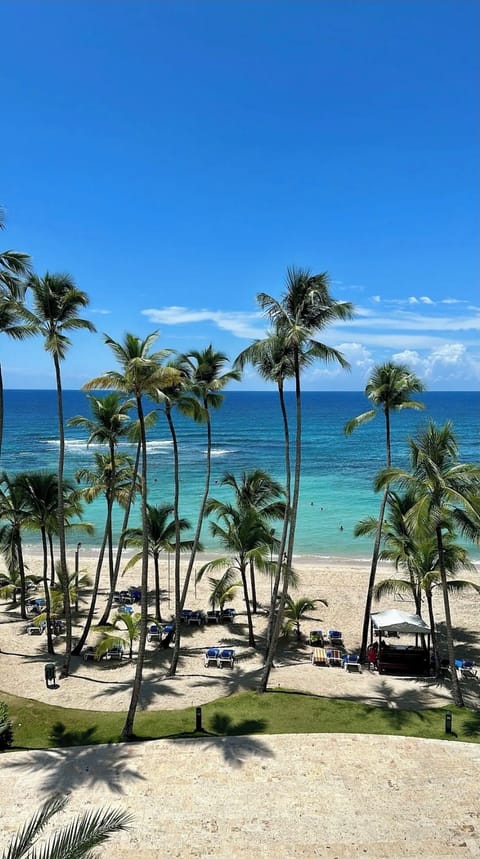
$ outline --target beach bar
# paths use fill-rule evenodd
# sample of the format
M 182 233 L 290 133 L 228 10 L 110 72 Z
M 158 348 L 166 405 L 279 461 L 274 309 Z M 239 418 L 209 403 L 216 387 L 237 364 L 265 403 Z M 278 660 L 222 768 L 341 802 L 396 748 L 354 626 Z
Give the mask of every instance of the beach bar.
M 430 674 L 430 628 L 418 614 L 410 614 L 394 609 L 371 614 L 371 641 L 377 636 L 377 642 L 370 647 L 376 650 L 375 658 L 376 666 L 380 674 L 388 673 L 393 674 L 426 675 Z M 388 636 L 415 636 L 415 645 L 391 644 L 385 640 Z

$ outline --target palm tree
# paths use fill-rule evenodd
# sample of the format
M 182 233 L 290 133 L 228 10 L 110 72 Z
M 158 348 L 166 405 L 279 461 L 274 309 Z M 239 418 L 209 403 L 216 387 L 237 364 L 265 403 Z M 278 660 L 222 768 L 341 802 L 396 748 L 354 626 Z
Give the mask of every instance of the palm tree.
M 30 257 L 26 254 L 12 250 L 0 251 L 0 332 L 15 340 L 22 340 L 35 333 L 35 328 L 25 320 L 23 312 L 23 302 L 25 295 L 25 279 L 30 273 L 31 268 Z M 0 458 L 2 453 L 3 435 L 4 398 L 2 369 L 0 363 Z M 4 229 L 5 223 L 4 212 L 0 208 L 0 230 Z
M 119 611 L 115 616 L 111 624 L 96 627 L 104 635 L 101 641 L 97 646 L 95 652 L 96 656 L 100 658 L 108 652 L 111 648 L 128 644 L 129 650 L 129 659 L 133 659 L 133 642 L 139 638 L 141 627 L 141 613 L 131 613 L 123 611 Z M 118 630 L 118 634 L 114 633 Z
M 203 493 L 199 511 L 192 549 L 188 563 L 181 598 L 181 610 L 184 607 L 197 552 L 199 548 L 202 527 L 205 516 L 205 508 L 210 490 L 212 439 L 211 410 L 220 408 L 224 400 L 223 389 L 232 381 L 238 381 L 242 375 L 237 369 L 225 370 L 225 366 L 228 362 L 228 358 L 223 352 L 215 351 L 211 343 L 207 348 L 201 351 L 193 350 L 182 355 L 180 359 L 181 365 L 189 381 L 191 394 L 197 397 L 203 408 L 202 414 L 206 424 L 207 439 L 205 481 Z
M 88 396 L 92 417 L 76 416 L 67 421 L 69 426 L 86 428 L 88 435 L 87 445 L 93 444 L 108 445 L 110 466 L 109 471 L 110 476 L 109 487 L 106 491 L 107 507 L 107 536 L 109 563 L 110 585 L 112 591 L 115 589 L 113 551 L 112 518 L 113 498 L 113 488 L 116 484 L 116 451 L 119 441 L 128 434 L 131 423 L 129 413 L 135 404 L 133 400 L 124 400 L 117 392 L 113 391 L 102 397 L 95 395 Z
M 284 383 L 286 379 L 294 376 L 294 365 L 291 351 L 286 346 L 285 339 L 274 332 L 270 332 L 265 339 L 255 341 L 238 355 L 235 361 L 235 365 L 243 369 L 246 363 L 252 363 L 261 377 L 267 381 L 272 381 L 276 383 L 277 387 L 284 434 L 285 468 L 285 510 L 280 541 L 276 544 L 277 554 L 277 559 L 275 567 L 275 574 L 271 589 L 271 608 L 269 613 L 266 643 L 265 662 L 270 660 L 269 673 L 273 664 L 274 653 L 270 651 L 270 643 L 276 616 L 277 605 L 290 518 L 291 500 L 291 484 L 290 431 L 285 399 Z M 272 529 L 272 539 L 274 535 L 274 529 Z M 272 551 L 274 546 L 272 541 Z
M 49 837 L 46 843 L 42 845 L 41 854 L 34 845 L 53 816 L 64 810 L 69 800 L 68 796 L 57 795 L 46 801 L 43 805 L 12 839 L 3 855 L 3 859 L 34 859 L 40 855 L 45 859 L 82 859 L 93 859 L 97 847 L 105 843 L 116 832 L 129 830 L 132 817 L 123 810 L 96 809 L 90 810 L 75 818 L 66 826 Z
M 218 521 L 210 521 L 211 533 L 228 553 L 228 556 L 222 556 L 202 566 L 197 575 L 199 581 L 205 572 L 211 572 L 219 568 L 225 568 L 228 573 L 241 576 L 248 626 L 248 647 L 255 647 L 255 641 L 247 580 L 247 571 L 252 560 L 259 570 L 269 569 L 270 533 L 266 520 L 252 507 L 235 506 L 212 498 L 206 504 L 206 515 L 214 514 Z
M 306 613 L 315 609 L 316 603 L 321 602 L 325 605 L 328 605 L 327 601 L 322 599 L 314 599 L 307 597 L 301 597 L 294 601 L 290 594 L 287 594 L 285 602 L 284 615 L 286 621 L 283 627 L 285 635 L 288 636 L 293 628 L 295 630 L 297 641 L 301 641 L 301 635 L 300 622 Z
M 376 417 L 379 412 L 383 412 L 385 423 L 386 451 L 386 468 L 391 467 L 391 413 L 408 409 L 425 409 L 424 404 L 410 399 L 412 394 L 423 391 L 425 387 L 421 380 L 406 365 L 388 362 L 374 368 L 365 389 L 365 394 L 373 405 L 372 409 L 350 420 L 344 427 L 345 434 L 350 435 L 354 430 Z M 387 484 L 381 502 L 373 549 L 369 580 L 364 612 L 360 657 L 361 661 L 365 661 L 368 641 L 371 607 L 381 540 L 383 518 L 388 497 L 388 486 Z
M 10 575 L 18 572 L 20 580 L 20 610 L 22 619 L 27 619 L 26 608 L 25 567 L 21 531 L 25 526 L 28 514 L 27 502 L 24 490 L 20 480 L 16 477 L 10 478 L 6 472 L 1 472 L 0 477 L 0 520 L 5 520 L 0 530 L 0 544 Z
M 116 342 L 107 335 L 104 340 L 111 348 L 121 368 L 121 372 L 113 370 L 91 380 L 84 386 L 87 390 L 104 389 L 114 389 L 134 398 L 137 412 L 141 455 L 141 524 L 143 536 L 141 586 L 141 625 L 136 669 L 130 704 L 122 734 L 122 739 L 131 739 L 133 735 L 133 726 L 140 693 L 144 663 L 148 616 L 148 560 L 149 554 L 147 512 L 148 475 L 147 462 L 147 448 L 145 418 L 143 402 L 144 396 L 159 399 L 166 384 L 174 384 L 179 378 L 178 370 L 164 367 L 160 362 L 170 353 L 168 349 L 157 352 L 150 351 L 157 337 L 157 331 L 142 340 L 131 333 L 126 334 L 122 343 Z
M 81 330 L 96 331 L 94 324 L 79 316 L 79 311 L 88 305 L 89 299 L 86 293 L 78 289 L 69 274 L 57 274 L 46 272 L 43 278 L 33 274 L 27 282 L 33 297 L 33 310 L 30 319 L 44 339 L 45 350 L 52 355 L 56 380 L 59 440 L 58 479 L 60 490 L 58 494 L 58 530 L 61 576 L 64 587 L 66 632 L 66 647 L 64 673 L 68 677 L 72 646 L 72 633 L 71 610 L 66 582 L 68 578 L 65 531 L 65 517 L 63 484 L 65 449 L 61 363 L 65 358 L 68 348 L 71 344 L 67 332 Z
M 238 588 L 243 584 L 235 579 L 235 571 L 229 568 L 219 580 L 213 577 L 209 577 L 209 582 L 211 589 L 209 600 L 209 604 L 214 612 L 218 604 L 221 613 L 223 610 L 226 602 L 231 602 L 235 597 Z
M 156 506 L 147 504 L 147 518 L 149 553 L 154 562 L 156 619 L 161 622 L 159 557 L 162 551 L 170 553 L 175 551 L 175 519 L 171 518 L 174 510 L 173 505 L 165 504 Z M 143 534 L 141 528 L 130 528 L 125 533 L 125 546 L 143 546 Z M 125 567 L 124 573 L 138 563 L 142 557 L 141 551 L 132 556 Z M 180 544 L 180 551 L 185 552 L 193 549 L 193 540 L 182 540 Z M 178 525 L 180 532 L 190 529 L 189 520 L 179 518 Z
M 376 477 L 375 490 L 383 489 L 391 483 L 397 483 L 402 487 L 413 490 L 417 498 L 409 517 L 416 527 L 430 527 L 436 535 L 438 558 L 438 566 L 444 602 L 446 639 L 452 686 L 452 693 L 455 704 L 460 707 L 464 705 L 463 698 L 456 670 L 445 553 L 445 533 L 450 536 L 456 528 L 462 534 L 472 540 L 478 541 L 480 534 L 480 466 L 474 463 L 458 463 L 458 445 L 450 420 L 441 428 L 431 421 L 417 437 L 409 439 L 411 472 L 393 468 L 386 468 Z
M 239 482 L 232 472 L 226 472 L 220 482 L 221 485 L 230 487 L 234 494 L 237 507 L 250 507 L 271 524 L 271 519 L 283 519 L 285 515 L 284 491 L 281 485 L 262 469 L 258 468 L 249 472 L 243 471 Z M 257 603 L 254 564 L 252 559 L 250 563 L 250 579 L 252 603 L 252 610 L 255 615 L 257 611 Z M 269 533 L 272 534 L 271 527 Z
M 292 367 L 295 384 L 295 455 L 293 490 L 289 507 L 289 523 L 286 559 L 287 568 L 291 568 L 294 548 L 301 475 L 302 423 L 301 373 L 304 368 L 318 359 L 328 363 L 336 363 L 345 370 L 350 366 L 339 351 L 315 339 L 314 335 L 335 322 L 351 319 L 354 313 L 352 303 L 336 301 L 329 293 L 329 279 L 327 273 L 313 275 L 307 270 L 293 267 L 287 270 L 286 287 L 280 301 L 263 292 L 256 297 L 258 302 L 273 325 L 274 333 L 283 340 L 288 360 Z M 274 625 L 260 685 L 261 693 L 266 690 L 281 627 L 284 603 L 288 590 L 288 580 L 285 576 L 280 606 Z
M 99 624 L 107 622 L 113 600 L 113 594 L 116 584 L 114 577 L 113 561 L 111 549 L 112 543 L 112 513 L 115 500 L 123 507 L 127 504 L 133 482 L 136 492 L 140 490 L 139 482 L 133 480 L 132 460 L 130 456 L 123 454 L 117 454 L 112 463 L 111 452 L 103 453 L 96 451 L 94 455 L 94 462 L 95 468 L 83 468 L 76 471 L 76 480 L 87 484 L 83 489 L 79 490 L 81 496 L 89 503 L 96 499 L 101 494 L 105 495 L 107 511 L 105 526 L 96 567 L 92 597 L 85 625 L 79 640 L 72 651 L 76 655 L 80 655 L 89 633 L 93 620 L 106 547 L 108 546 L 110 559 L 109 571 L 110 575 L 110 589 L 105 609 Z

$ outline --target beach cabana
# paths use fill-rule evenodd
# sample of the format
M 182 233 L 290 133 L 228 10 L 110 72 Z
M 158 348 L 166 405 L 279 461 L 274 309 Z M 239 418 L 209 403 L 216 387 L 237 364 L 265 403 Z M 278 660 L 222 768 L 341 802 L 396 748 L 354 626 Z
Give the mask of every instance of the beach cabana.
M 373 641 L 374 634 L 378 634 L 377 666 L 379 673 L 428 674 L 430 669 L 430 629 L 423 619 L 417 614 L 411 614 L 395 609 L 391 609 L 382 612 L 372 613 L 371 618 L 371 637 Z M 393 633 L 404 635 L 415 636 L 415 645 L 389 645 L 382 637 Z M 421 646 L 419 640 L 419 635 L 424 637 Z

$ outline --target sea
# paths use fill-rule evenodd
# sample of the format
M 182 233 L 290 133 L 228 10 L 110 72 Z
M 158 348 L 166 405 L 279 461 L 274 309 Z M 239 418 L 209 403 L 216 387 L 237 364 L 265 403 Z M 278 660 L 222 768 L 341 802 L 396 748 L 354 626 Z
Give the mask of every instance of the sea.
M 344 435 L 344 425 L 350 419 L 370 409 L 370 403 L 363 392 L 305 392 L 302 399 L 303 417 L 302 475 L 295 555 L 366 560 L 371 556 L 372 538 L 355 538 L 354 527 L 361 519 L 378 514 L 380 496 L 373 491 L 374 476 L 385 466 L 385 427 L 382 413 L 349 436 Z M 223 474 L 230 472 L 240 479 L 243 472 L 260 467 L 284 484 L 284 442 L 282 420 L 276 391 L 260 392 L 226 391 L 222 407 L 212 413 L 213 447 L 210 495 L 225 501 L 231 497 L 221 482 Z M 10 475 L 29 470 L 56 470 L 59 456 L 56 390 L 5 390 L 4 436 L 0 467 Z M 410 409 L 392 414 L 392 461 L 395 466 L 409 467 L 408 442 L 431 418 L 440 425 L 451 419 L 459 447 L 459 460 L 466 462 L 480 462 L 480 392 L 426 392 L 419 397 L 427 408 L 421 411 Z M 192 535 L 203 490 L 206 455 L 205 427 L 177 414 L 175 420 L 179 444 L 180 468 L 180 514 L 192 523 Z M 173 446 L 164 414 L 158 410 L 157 421 L 148 438 L 149 503 L 171 503 L 173 495 Z M 102 447 L 88 444 L 85 430 L 66 426 L 65 477 L 74 481 L 77 470 L 92 464 L 94 451 Z M 95 534 L 87 535 L 76 528 L 69 529 L 68 538 L 70 549 L 80 540 L 84 547 L 96 548 L 101 542 L 105 513 L 105 500 L 101 497 L 84 508 L 83 519 L 94 524 Z M 63 394 L 65 420 L 77 415 L 90 416 L 88 397 L 83 391 L 66 390 Z M 211 536 L 207 522 L 202 533 L 204 551 L 222 551 Z M 294 393 L 288 391 L 286 398 L 293 431 L 294 420 Z M 132 512 L 130 526 L 137 526 L 141 520 L 138 502 Z M 28 546 L 38 546 L 38 536 L 30 531 L 23 539 Z M 123 513 L 116 509 L 114 519 L 116 536 L 120 531 Z M 471 560 L 480 561 L 480 549 L 469 544 Z M 134 454 L 135 446 L 122 441 L 118 450 Z

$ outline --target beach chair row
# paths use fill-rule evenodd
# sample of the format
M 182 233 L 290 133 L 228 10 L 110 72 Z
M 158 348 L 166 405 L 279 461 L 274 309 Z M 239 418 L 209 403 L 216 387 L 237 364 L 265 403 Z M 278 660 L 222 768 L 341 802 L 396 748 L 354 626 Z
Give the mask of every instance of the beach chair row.
M 215 665 L 220 668 L 227 666 L 233 669 L 235 660 L 235 652 L 233 648 L 229 648 L 211 647 L 206 650 L 204 654 L 204 663 L 205 667 L 210 667 L 211 665 Z
M 309 640 L 311 645 L 317 647 L 323 647 L 327 644 L 334 648 L 344 647 L 343 636 L 341 631 L 334 629 L 329 629 L 325 635 L 321 629 L 317 629 L 310 632 Z
M 361 672 L 361 668 L 359 656 L 355 654 L 342 653 L 339 649 L 330 649 L 322 647 L 314 647 L 311 654 L 311 661 L 313 665 L 332 667 L 340 667 L 349 672 Z

